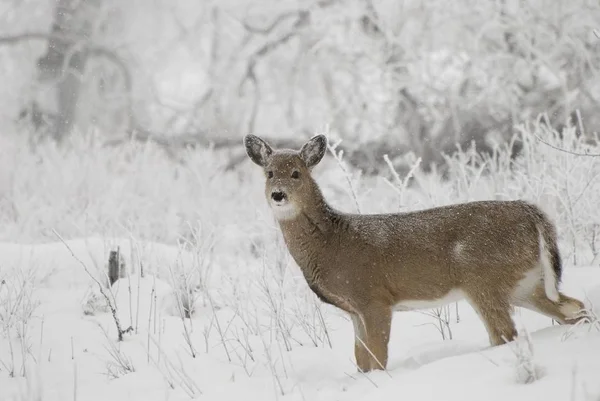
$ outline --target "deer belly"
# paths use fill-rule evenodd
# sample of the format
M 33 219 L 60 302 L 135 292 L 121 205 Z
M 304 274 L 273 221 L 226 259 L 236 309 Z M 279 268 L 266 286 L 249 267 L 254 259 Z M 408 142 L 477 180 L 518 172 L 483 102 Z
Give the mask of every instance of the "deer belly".
M 451 289 L 447 294 L 442 297 L 438 298 L 414 300 L 409 299 L 401 301 L 394 305 L 394 311 L 406 311 L 415 310 L 432 309 L 436 308 L 455 302 L 465 299 L 465 294 L 459 289 Z

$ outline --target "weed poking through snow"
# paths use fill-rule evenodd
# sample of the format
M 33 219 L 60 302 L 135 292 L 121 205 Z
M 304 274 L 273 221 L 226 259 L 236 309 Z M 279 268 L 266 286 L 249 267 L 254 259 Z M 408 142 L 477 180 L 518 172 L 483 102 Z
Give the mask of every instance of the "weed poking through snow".
M 17 267 L 4 278 L 0 278 L 0 336 L 4 337 L 8 343 L 9 353 L 8 358 L 0 358 L 0 366 L 12 377 L 20 376 L 27 377 L 27 367 L 29 359 L 35 361 L 32 351 L 31 334 L 29 328 L 29 323 L 40 303 L 35 300 L 33 295 L 36 279 L 36 273 L 35 269 L 24 270 Z
M 522 326 L 520 333 L 512 344 L 509 344 L 511 350 L 516 357 L 515 374 L 516 381 L 521 384 L 530 384 L 540 379 L 544 374 L 544 369 L 535 362 L 534 349 L 532 339 L 529 332 Z

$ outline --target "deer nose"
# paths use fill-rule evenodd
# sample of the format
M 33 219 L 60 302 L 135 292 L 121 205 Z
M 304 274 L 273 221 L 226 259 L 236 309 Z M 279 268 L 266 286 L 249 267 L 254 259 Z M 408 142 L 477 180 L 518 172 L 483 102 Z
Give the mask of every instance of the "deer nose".
M 274 191 L 276 192 L 272 192 L 271 197 L 274 201 L 279 202 L 280 202 L 286 198 L 286 196 L 284 192 L 278 191 Z

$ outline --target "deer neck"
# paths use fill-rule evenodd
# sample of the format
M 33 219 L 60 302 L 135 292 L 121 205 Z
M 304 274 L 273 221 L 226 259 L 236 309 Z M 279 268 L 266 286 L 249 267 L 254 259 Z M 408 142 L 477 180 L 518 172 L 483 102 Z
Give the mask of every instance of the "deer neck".
M 293 218 L 279 220 L 280 227 L 284 231 L 291 231 L 297 234 L 301 231 L 307 229 L 311 231 L 316 230 L 322 232 L 327 232 L 331 227 L 332 215 L 336 213 L 328 204 L 324 198 L 322 193 L 315 181 L 311 180 L 301 202 L 298 202 L 299 211 Z
M 292 218 L 278 221 L 289 252 L 306 275 L 315 264 L 320 250 L 324 249 L 327 245 L 327 240 L 330 234 L 335 228 L 335 224 L 337 212 L 328 205 L 316 183 L 310 186 L 310 192 L 306 198 L 308 200 L 303 202 L 300 206 L 300 211 Z

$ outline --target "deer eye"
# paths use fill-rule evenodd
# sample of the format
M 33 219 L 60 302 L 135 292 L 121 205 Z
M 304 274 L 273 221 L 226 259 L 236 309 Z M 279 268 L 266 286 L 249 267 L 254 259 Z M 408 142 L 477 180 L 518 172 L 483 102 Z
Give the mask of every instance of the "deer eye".
M 268 178 L 273 178 L 274 174 L 273 175 L 273 171 L 268 171 L 267 176 L 268 174 Z
M 293 171 L 291 176 L 293 179 L 297 179 L 301 176 L 300 175 L 299 171 L 295 170 L 296 171 Z

